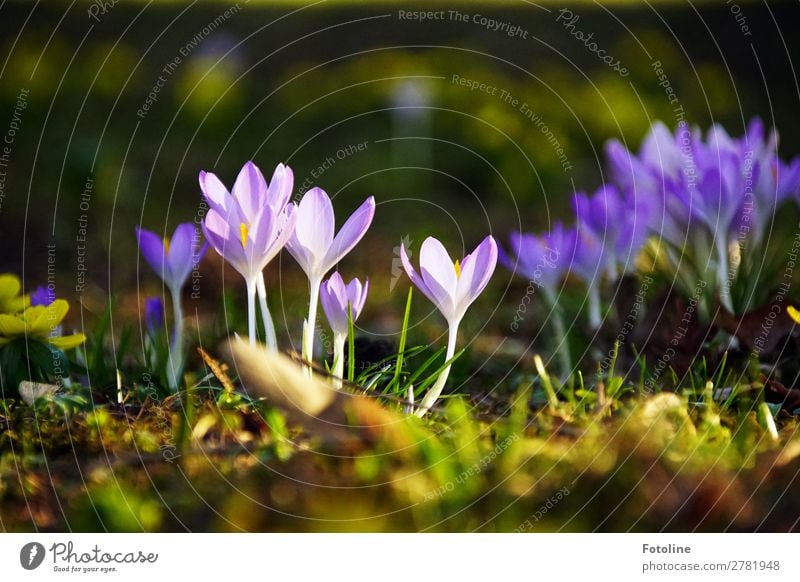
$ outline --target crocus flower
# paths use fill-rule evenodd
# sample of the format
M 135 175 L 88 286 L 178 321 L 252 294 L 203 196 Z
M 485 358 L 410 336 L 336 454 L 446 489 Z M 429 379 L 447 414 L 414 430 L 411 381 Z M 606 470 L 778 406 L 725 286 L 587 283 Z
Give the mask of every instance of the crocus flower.
M 562 223 L 556 222 L 550 232 L 541 235 L 513 232 L 508 236 L 511 255 L 499 248 L 499 260 L 508 269 L 525 277 L 534 285 L 543 291 L 548 303 L 554 304 L 558 288 L 569 268 L 574 246 L 574 232 L 564 227 Z
M 590 230 L 576 227 L 574 252 L 570 266 L 570 271 L 583 281 L 587 288 L 587 297 L 589 312 L 589 322 L 592 329 L 599 329 L 602 323 L 600 296 L 600 284 L 604 265 L 607 261 L 605 257 L 606 253 L 601 240 Z
M 320 302 L 333 332 L 334 342 L 334 359 L 333 376 L 339 379 L 343 378 L 344 346 L 349 330 L 349 312 L 352 316 L 354 323 L 359 316 L 365 303 L 369 287 L 368 279 L 363 285 L 356 277 L 346 285 L 338 272 L 334 272 L 328 280 L 322 283 L 320 290 Z
M 169 289 L 181 289 L 186 282 L 193 268 L 202 258 L 206 250 L 206 246 L 200 244 L 200 238 L 196 231 L 195 226 L 191 223 L 181 223 L 176 229 L 171 238 L 162 238 L 153 232 L 139 227 L 136 229 L 140 248 L 142 255 L 151 267 L 164 282 Z
M 575 231 L 564 227 L 563 223 L 555 222 L 550 232 L 540 235 L 513 232 L 509 235 L 510 255 L 499 248 L 499 260 L 507 269 L 528 279 L 529 283 L 527 290 L 511 325 L 512 331 L 517 331 L 519 324 L 523 319 L 523 314 L 527 309 L 527 302 L 536 289 L 540 289 L 549 310 L 549 319 L 552 323 L 556 338 L 557 348 L 564 374 L 568 374 L 572 366 L 561 310 L 557 302 L 558 288 L 568 271 L 573 258 L 575 243 Z
M 746 152 L 746 156 L 751 158 L 755 173 L 752 190 L 754 201 L 754 240 L 760 241 L 779 207 L 783 202 L 800 194 L 800 155 L 787 162 L 780 159 L 778 152 L 778 135 L 774 129 L 766 133 L 762 119 L 753 118 L 748 125 L 745 135 L 738 139 L 738 145 Z
M 181 291 L 189 276 L 205 253 L 207 246 L 200 243 L 200 238 L 193 224 L 184 222 L 177 227 L 171 239 L 162 239 L 153 232 L 136 227 L 140 250 L 144 258 L 169 289 L 172 298 L 174 317 L 174 328 L 172 342 L 170 348 L 170 363 L 168 367 L 170 387 L 173 390 L 177 390 L 183 364 L 183 319 L 181 301 Z
M 653 206 L 650 200 L 645 195 L 635 196 L 633 190 L 622 191 L 611 185 L 603 185 L 591 197 L 581 192 L 575 195 L 573 201 L 576 217 L 577 231 L 588 232 L 601 242 L 603 249 L 603 262 L 601 266 L 610 281 L 616 280 L 621 271 L 632 271 L 635 265 L 635 259 L 645 242 L 652 226 L 651 214 Z
M 800 160 L 796 160 L 789 165 L 783 164 L 777 156 L 777 137 L 773 134 L 766 136 L 760 120 L 754 120 L 743 138 L 732 138 L 721 126 L 713 126 L 704 138 L 700 130 L 681 122 L 673 135 L 662 123 L 654 124 L 637 156 L 631 155 L 619 142 L 610 142 L 606 147 L 611 173 L 618 185 L 640 191 L 643 195 L 658 199 L 661 212 L 653 217 L 651 231 L 680 253 L 690 249 L 694 264 L 710 263 L 714 267 L 721 300 L 725 307 L 732 309 L 728 286 L 736 272 L 738 253 L 731 256 L 731 250 L 739 250 L 744 239 L 761 240 L 765 226 L 783 200 L 800 190 Z
M 309 281 L 310 296 L 308 317 L 304 323 L 302 353 L 303 358 L 310 362 L 313 356 L 314 330 L 320 286 L 323 278 L 362 238 L 371 224 L 375 210 L 375 199 L 370 196 L 347 220 L 335 236 L 335 219 L 332 203 L 326 192 L 319 188 L 313 188 L 304 195 L 298 206 L 297 213 L 297 224 L 293 235 L 287 244 L 287 249 L 304 271 Z
M 199 180 L 201 189 L 209 205 L 209 210 L 203 222 L 203 232 L 211 245 L 245 279 L 248 298 L 248 323 L 250 344 L 256 344 L 255 299 L 258 294 L 267 337 L 267 346 L 276 349 L 274 326 L 267 305 L 263 269 L 283 248 L 294 231 L 296 218 L 296 206 L 289 202 L 293 185 L 293 174 L 290 168 L 281 164 L 277 166 L 269 185 L 255 164 L 247 162 L 240 172 L 230 193 L 214 173 L 200 172 Z
M 161 297 L 157 296 L 150 296 L 145 298 L 145 312 L 144 317 L 146 325 L 150 333 L 153 334 L 164 327 L 164 306 Z
M 635 261 L 652 229 L 652 212 L 653 206 L 645 195 L 635 196 L 634 189 L 620 190 L 612 185 L 603 185 L 591 197 L 581 192 L 575 195 L 573 201 L 576 217 L 575 238 L 575 252 L 570 270 L 583 280 L 587 286 L 590 324 L 593 329 L 598 329 L 602 321 L 600 306 L 600 285 L 604 276 L 612 282 L 618 278 L 621 271 L 632 271 L 635 267 Z
M 445 361 L 450 362 L 455 352 L 458 327 L 468 308 L 486 287 L 496 267 L 498 252 L 496 242 L 492 236 L 487 236 L 474 250 L 460 261 L 453 262 L 442 243 L 432 237 L 428 237 L 422 244 L 420 252 L 420 275 L 411 265 L 404 245 L 401 246 L 401 259 L 405 270 L 412 282 L 437 308 L 447 320 L 449 335 Z M 448 364 L 424 397 L 415 414 L 421 417 L 431 408 L 441 394 L 450 371 L 450 365 Z
M 50 289 L 43 286 L 38 286 L 30 295 L 30 305 L 35 306 L 39 305 L 48 306 L 55 300 L 55 295 Z

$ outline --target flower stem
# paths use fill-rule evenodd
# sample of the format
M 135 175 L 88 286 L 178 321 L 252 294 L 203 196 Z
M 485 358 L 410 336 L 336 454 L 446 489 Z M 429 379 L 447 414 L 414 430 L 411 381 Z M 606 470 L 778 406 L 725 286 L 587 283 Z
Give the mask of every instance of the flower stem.
M 277 351 L 277 342 L 274 324 L 268 307 L 265 280 L 263 272 L 262 272 L 257 282 L 257 291 L 260 304 L 262 319 L 265 328 L 266 342 L 267 347 L 272 351 Z
M 179 379 L 182 373 L 183 361 L 183 319 L 180 288 L 170 288 L 171 297 L 173 306 L 174 318 L 174 326 L 172 342 L 169 351 L 169 358 L 167 374 L 170 389 L 175 393 L 178 389 Z
M 448 364 L 443 370 L 432 387 L 426 393 L 419 407 L 415 410 L 414 414 L 418 417 L 424 416 L 435 403 L 441 394 L 447 380 L 452 364 Z M 454 357 L 455 351 L 459 321 L 449 325 L 449 332 L 448 343 L 444 362 L 448 362 Z
M 308 317 L 303 331 L 302 350 L 301 354 L 304 360 L 311 362 L 313 358 L 314 336 L 316 332 L 316 316 L 321 282 L 320 278 L 309 279 L 310 296 Z M 309 375 L 311 371 L 309 367 L 308 371 Z
M 727 242 L 723 236 L 717 235 L 717 245 L 718 262 L 717 262 L 719 286 L 720 301 L 727 311 L 732 313 L 733 309 L 730 291 L 730 285 L 728 275 L 728 257 Z
M 248 322 L 249 342 L 252 347 L 256 344 L 256 311 L 255 307 L 256 295 L 256 280 L 246 280 L 248 307 Z
M 597 284 L 588 284 L 588 297 L 589 319 L 589 323 L 592 330 L 597 330 L 601 327 L 602 323 L 601 306 L 599 288 Z
M 345 355 L 344 351 L 346 339 L 346 336 L 342 334 L 334 334 L 334 364 L 332 372 L 335 379 L 334 382 L 337 388 L 341 388 L 344 369 L 344 363 Z
M 558 354 L 561 369 L 562 379 L 568 378 L 572 371 L 571 353 L 564 325 L 563 316 L 561 309 L 557 304 L 554 296 L 547 291 L 544 291 L 544 296 L 550 310 L 555 338 L 555 350 Z

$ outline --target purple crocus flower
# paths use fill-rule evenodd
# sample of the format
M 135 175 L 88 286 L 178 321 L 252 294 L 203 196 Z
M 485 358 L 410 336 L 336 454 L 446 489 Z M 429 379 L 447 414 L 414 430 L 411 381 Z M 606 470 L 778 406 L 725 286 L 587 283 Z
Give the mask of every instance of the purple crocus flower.
M 45 286 L 38 286 L 30 295 L 30 306 L 49 306 L 55 299 L 55 293 Z
M 512 331 L 518 331 L 519 323 L 523 320 L 530 294 L 534 291 L 531 285 L 541 290 L 546 304 L 550 312 L 549 318 L 553 326 L 557 342 L 557 346 L 564 374 L 568 374 L 571 369 L 571 362 L 562 315 L 557 300 L 559 286 L 569 271 L 575 250 L 575 230 L 566 228 L 561 222 L 556 222 L 548 233 L 540 235 L 512 232 L 509 236 L 512 256 L 499 249 L 499 260 L 513 273 L 519 273 L 529 280 L 529 287 L 519 306 L 511 325 Z
M 574 252 L 570 266 L 570 272 L 582 280 L 586 286 L 589 312 L 589 322 L 592 329 L 598 329 L 602 323 L 600 299 L 600 285 L 604 267 L 609 261 L 606 257 L 611 253 L 606 252 L 603 243 L 592 230 L 578 226 L 575 229 L 575 241 Z
M 137 234 L 140 250 L 144 258 L 169 289 L 172 298 L 174 317 L 174 328 L 172 342 L 170 348 L 170 362 L 168 368 L 169 383 L 172 390 L 177 390 L 183 364 L 183 319 L 181 303 L 181 290 L 193 269 L 198 265 L 206 251 L 207 245 L 199 243 L 201 239 L 192 223 L 183 223 L 177 227 L 171 239 L 166 238 L 162 239 L 153 232 L 137 227 Z
M 410 262 L 405 246 L 401 244 L 401 259 L 405 270 L 412 282 L 438 309 L 448 322 L 449 334 L 445 360 L 447 363 L 454 357 L 458 327 L 468 308 L 486 287 L 495 269 L 498 256 L 498 249 L 493 236 L 487 236 L 474 250 L 460 261 L 453 262 L 442 243 L 432 237 L 428 237 L 423 243 L 420 250 L 420 274 L 415 270 Z M 423 416 L 433 405 L 440 395 L 449 374 L 450 368 L 448 364 L 427 393 L 416 412 L 416 416 Z
M 256 342 L 255 299 L 258 294 L 267 335 L 267 346 L 276 350 L 274 327 L 267 305 L 263 270 L 286 244 L 294 231 L 296 219 L 296 206 L 289 202 L 293 185 L 293 174 L 290 168 L 281 164 L 277 166 L 269 185 L 255 164 L 247 162 L 240 172 L 230 193 L 214 173 L 200 172 L 199 178 L 201 189 L 209 205 L 209 210 L 203 222 L 203 231 L 211 246 L 245 279 L 248 297 L 248 322 L 250 343 Z
M 171 238 L 162 238 L 148 230 L 137 227 L 137 235 L 142 256 L 170 290 L 180 290 L 187 280 L 192 270 L 202 258 L 207 248 L 205 244 L 200 244 L 201 239 L 192 223 L 182 223 L 176 229 Z
M 502 264 L 514 273 L 518 273 L 527 278 L 532 284 L 541 289 L 550 303 L 554 302 L 557 295 L 557 289 L 569 268 L 574 246 L 574 232 L 564 228 L 562 223 L 556 222 L 550 232 L 542 235 L 514 232 L 509 235 L 510 255 L 499 248 L 499 258 Z
M 287 245 L 287 249 L 308 276 L 310 290 L 309 313 L 304 325 L 303 334 L 302 357 L 310 362 L 313 357 L 314 329 L 321 282 L 324 277 L 362 238 L 371 224 L 375 210 L 375 199 L 370 196 L 348 219 L 335 235 L 335 219 L 332 203 L 326 192 L 319 188 L 312 188 L 304 196 L 297 207 L 297 224 L 293 234 Z
M 369 280 L 362 284 L 356 277 L 346 285 L 338 272 L 334 272 L 329 279 L 322 284 L 320 291 L 320 301 L 334 335 L 347 335 L 349 330 L 348 307 L 352 310 L 353 321 L 357 320 L 362 310 L 366 300 L 369 288 Z
M 700 130 L 681 122 L 673 134 L 661 123 L 654 124 L 637 156 L 631 155 L 619 142 L 611 141 L 606 147 L 610 170 L 616 184 L 655 201 L 658 212 L 652 215 L 651 233 L 666 241 L 673 248 L 668 254 L 691 249 L 693 263 L 701 265 L 705 262 L 713 264 L 722 302 L 727 308 L 731 308 L 727 287 L 737 268 L 737 262 L 731 263 L 730 250 L 745 239 L 760 241 L 766 226 L 782 201 L 800 191 L 800 158 L 786 165 L 777 156 L 777 138 L 774 133 L 767 135 L 760 120 L 750 122 L 747 134 L 741 138 L 732 138 L 721 126 L 713 126 L 704 138 Z
M 753 232 L 756 241 L 760 241 L 774 217 L 780 205 L 788 199 L 797 197 L 800 193 L 800 155 L 787 163 L 781 160 L 778 154 L 778 135 L 774 129 L 767 133 L 762 120 L 756 117 L 750 121 L 745 135 L 738 139 L 738 146 L 745 151 L 745 158 L 752 161 L 755 174 L 753 178 L 752 194 L 754 207 Z
M 151 334 L 155 334 L 164 327 L 164 305 L 160 296 L 149 296 L 145 298 L 145 310 L 144 317 L 147 328 Z
M 618 277 L 620 271 L 632 271 L 635 266 L 635 260 L 650 233 L 652 226 L 653 205 L 645 195 L 635 196 L 635 190 L 621 191 L 612 185 L 603 185 L 591 196 L 581 193 L 576 194 L 573 201 L 576 217 L 578 239 L 595 238 L 602 247 L 602 257 L 598 254 L 594 258 L 603 262 L 599 265 L 612 282 Z M 591 255 L 595 253 L 592 242 L 584 242 L 579 249 Z M 584 256 L 575 259 L 584 263 Z
M 332 330 L 334 338 L 334 360 L 333 375 L 340 380 L 343 376 L 344 350 L 345 341 L 349 331 L 349 314 L 352 314 L 352 320 L 356 321 L 362 310 L 366 300 L 369 288 L 369 280 L 362 284 L 356 277 L 346 285 L 338 272 L 334 272 L 328 280 L 322 283 L 320 290 L 320 301 Z

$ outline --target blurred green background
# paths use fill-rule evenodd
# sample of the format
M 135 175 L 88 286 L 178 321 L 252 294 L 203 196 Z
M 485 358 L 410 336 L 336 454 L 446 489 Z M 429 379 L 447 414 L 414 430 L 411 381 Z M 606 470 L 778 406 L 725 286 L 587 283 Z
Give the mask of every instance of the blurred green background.
M 162 232 L 199 215 L 198 170 L 214 170 L 230 185 L 244 160 L 254 159 L 268 175 L 279 160 L 294 167 L 297 189 L 317 184 L 336 197 L 339 220 L 370 193 L 379 203 L 376 225 L 350 261 L 376 277 L 392 278 L 394 249 L 405 236 L 415 246 L 429 233 L 467 249 L 490 231 L 503 238 L 510 228 L 545 229 L 552 220 L 567 217 L 569 193 L 598 186 L 603 175 L 602 145 L 610 137 L 620 137 L 635 148 L 652 121 L 658 117 L 673 127 L 680 117 L 704 127 L 716 121 L 739 134 L 753 114 L 780 128 L 784 156 L 800 152 L 800 129 L 796 121 L 798 86 L 792 63 L 798 61 L 800 45 L 793 28 L 800 15 L 798 3 L 580 3 L 565 6 L 577 19 L 569 29 L 562 4 L 496 3 L 302 2 L 54 2 L 40 3 L 5 1 L 0 12 L 0 135 L 16 121 L 0 202 L 1 270 L 22 273 L 29 287 L 47 275 L 47 244 L 55 244 L 59 295 L 75 295 L 79 251 L 84 251 L 88 289 L 117 292 L 135 281 L 137 259 L 133 230 L 137 223 Z M 576 30 L 588 35 L 630 73 L 622 77 L 576 37 Z M 418 22 L 406 14 L 421 9 L 443 11 L 444 19 Z M 457 81 L 462 78 L 487 85 L 473 91 Z M 274 266 L 289 278 L 298 277 L 297 269 Z M 221 285 L 209 270 L 205 285 Z M 676 96 L 670 103 L 667 83 Z

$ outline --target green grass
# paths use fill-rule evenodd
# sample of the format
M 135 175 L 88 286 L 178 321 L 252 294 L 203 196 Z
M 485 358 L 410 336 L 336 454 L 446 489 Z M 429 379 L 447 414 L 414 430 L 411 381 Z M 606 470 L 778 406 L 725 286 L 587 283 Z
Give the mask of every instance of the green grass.
M 344 448 L 327 445 L 301 424 L 289 422 L 267 402 L 252 400 L 211 380 L 191 387 L 185 393 L 160 399 L 137 397 L 136 387 L 126 387 L 127 404 L 93 402 L 86 389 L 75 388 L 66 404 L 63 396 L 40 399 L 33 408 L 7 398 L 0 408 L 0 523 L 5 531 L 47 530 L 180 531 L 185 529 L 236 531 L 651 531 L 793 529 L 800 509 L 796 496 L 786 494 L 800 468 L 800 438 L 795 417 L 782 410 L 776 413 L 777 439 L 771 433 L 767 417 L 776 412 L 765 405 L 753 381 L 737 385 L 731 403 L 713 400 L 714 379 L 725 376 L 722 368 L 711 376 L 700 362 L 688 376 L 704 376 L 706 382 L 688 381 L 674 392 L 644 394 L 642 382 L 625 380 L 611 369 L 605 377 L 586 384 L 580 379 L 558 386 L 539 362 L 533 381 L 516 391 L 503 384 L 495 388 L 505 396 L 499 413 L 488 414 L 468 396 L 447 398 L 430 420 L 406 418 L 401 424 L 404 448 L 382 439 Z M 400 413 L 402 403 L 389 399 L 383 405 Z

